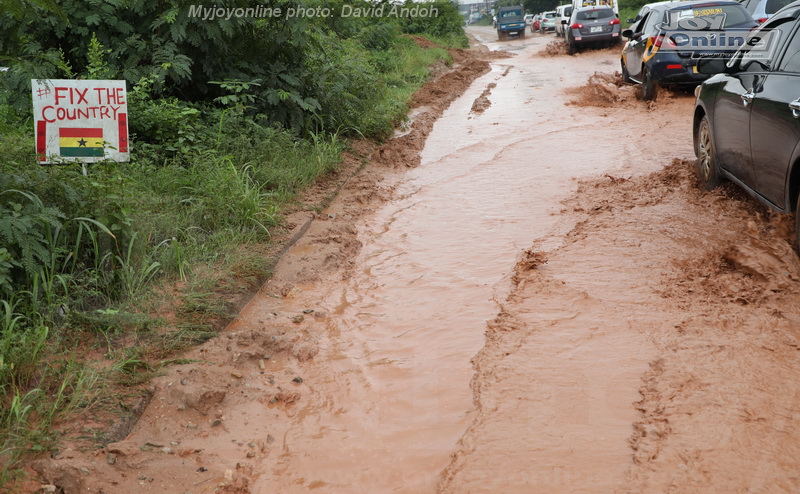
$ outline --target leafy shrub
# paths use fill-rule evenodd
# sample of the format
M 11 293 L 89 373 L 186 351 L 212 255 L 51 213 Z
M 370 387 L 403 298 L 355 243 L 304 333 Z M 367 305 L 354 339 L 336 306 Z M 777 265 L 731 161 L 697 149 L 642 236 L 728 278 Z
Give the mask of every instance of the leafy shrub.
M 437 9 L 439 15 L 433 16 L 423 16 L 409 17 L 402 20 L 402 24 L 403 32 L 411 34 L 428 34 L 435 37 L 442 38 L 455 38 L 461 46 L 467 46 L 467 40 L 463 30 L 464 19 L 459 12 L 456 4 L 452 3 L 448 0 L 436 0 L 420 4 L 410 0 L 406 0 L 405 6 L 409 8 L 422 5 L 427 8 Z
M 387 50 L 393 46 L 399 33 L 399 27 L 394 23 L 385 22 L 383 23 L 376 23 L 368 25 L 362 29 L 358 37 L 363 45 L 370 50 L 379 51 L 383 51 Z

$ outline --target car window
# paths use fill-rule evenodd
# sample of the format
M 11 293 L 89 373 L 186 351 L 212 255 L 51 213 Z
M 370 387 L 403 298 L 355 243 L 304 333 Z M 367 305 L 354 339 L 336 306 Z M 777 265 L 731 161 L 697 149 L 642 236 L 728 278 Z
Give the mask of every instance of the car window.
M 765 6 L 765 13 L 769 15 L 775 14 L 779 10 L 792 2 L 794 0 L 767 0 Z
M 605 19 L 609 18 L 614 17 L 614 11 L 611 9 L 594 9 L 592 10 L 584 11 L 580 11 L 576 13 L 576 20 L 592 20 Z
M 752 33 L 744 47 L 737 52 L 729 63 L 731 67 L 737 66 L 738 70 L 750 72 L 770 70 L 773 65 L 777 49 L 790 34 L 794 25 L 793 19 L 783 18 L 766 24 L 760 29 Z M 751 41 L 755 39 L 761 40 L 760 44 Z
M 504 18 L 507 17 L 514 17 L 522 15 L 521 11 L 519 10 L 512 10 L 508 11 L 500 12 L 500 16 Z
M 646 25 L 648 18 L 648 16 L 654 15 L 648 12 L 640 19 L 638 23 L 635 24 L 634 34 L 635 33 L 639 33 L 643 32 L 644 26 Z
M 664 20 L 664 12 L 653 11 L 645 20 L 639 24 L 643 26 L 642 31 L 644 34 L 648 36 L 656 31 L 656 26 L 661 24 Z
M 800 31 L 796 31 L 788 44 L 778 70 L 784 72 L 800 73 Z
M 725 28 L 752 23 L 752 17 L 745 8 L 738 4 L 736 5 L 724 5 L 710 6 L 682 9 L 676 9 L 670 12 L 670 16 L 677 15 L 677 19 L 694 18 L 721 15 L 725 16 L 723 27 Z

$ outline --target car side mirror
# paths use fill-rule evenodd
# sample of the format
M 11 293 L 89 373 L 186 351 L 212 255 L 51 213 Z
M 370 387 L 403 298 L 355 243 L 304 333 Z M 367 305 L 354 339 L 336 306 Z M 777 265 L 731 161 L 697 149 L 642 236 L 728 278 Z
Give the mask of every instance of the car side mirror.
M 562 20 L 561 23 L 563 25 L 565 25 L 569 22 L 566 20 Z
M 631 39 L 633 38 L 633 31 L 630 29 L 626 29 L 621 32 L 622 36 L 626 38 Z
M 698 61 L 696 66 L 698 73 L 710 75 L 723 73 L 727 70 L 726 60 L 717 58 L 702 58 Z

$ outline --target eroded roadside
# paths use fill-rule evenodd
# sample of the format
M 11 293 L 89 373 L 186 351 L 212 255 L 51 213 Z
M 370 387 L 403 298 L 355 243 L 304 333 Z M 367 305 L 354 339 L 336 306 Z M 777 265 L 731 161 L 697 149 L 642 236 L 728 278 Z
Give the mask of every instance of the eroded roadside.
M 394 196 L 394 188 L 407 170 L 419 165 L 419 153 L 436 119 L 475 79 L 490 69 L 488 61 L 505 55 L 483 51 L 452 50 L 453 67 L 440 69 L 437 77 L 413 95 L 411 125 L 401 135 L 380 146 L 361 141 L 354 142 L 341 172 L 307 191 L 309 203 L 319 203 L 334 190 L 339 190 L 331 205 L 318 215 L 300 211 L 287 219 L 301 237 L 283 256 L 270 280 L 221 335 L 183 356 L 185 362 L 152 382 L 148 405 L 126 438 L 98 450 L 64 449 L 31 465 L 32 477 L 65 492 L 263 492 L 257 482 L 266 479 L 268 491 L 277 488 L 282 492 L 319 486 L 320 482 L 286 473 L 288 451 L 294 446 L 287 441 L 288 431 L 298 431 L 297 422 L 331 397 L 320 382 L 332 371 L 329 343 L 336 341 L 336 304 L 325 300 L 328 293 L 353 275 L 353 261 L 363 245 L 358 234 L 358 222 Z M 30 490 L 36 490 L 37 482 L 30 482 Z

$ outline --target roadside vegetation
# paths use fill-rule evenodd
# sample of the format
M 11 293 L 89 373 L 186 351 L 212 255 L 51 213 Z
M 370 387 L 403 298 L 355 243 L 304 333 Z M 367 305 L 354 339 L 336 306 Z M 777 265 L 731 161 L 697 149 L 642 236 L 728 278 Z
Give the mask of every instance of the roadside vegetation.
M 446 48 L 421 48 L 411 35 L 421 35 L 445 47 L 467 46 L 457 7 L 445 0 L 433 1 L 440 15 L 426 18 L 236 18 L 207 21 L 188 17 L 189 1 L 173 0 L 161 2 L 80 0 L 66 3 L 37 0 L 0 0 L 0 66 L 10 69 L 0 73 L 0 466 L 0 486 L 15 479 L 22 454 L 53 450 L 59 444 L 58 420 L 75 410 L 124 413 L 139 384 L 178 359 L 181 350 L 211 338 L 231 315 L 230 296 L 256 288 L 268 275 L 272 261 L 261 248 L 282 225 L 282 212 L 293 204 L 299 191 L 322 175 L 336 169 L 349 138 L 386 139 L 405 117 L 409 97 L 427 79 L 429 65 L 450 59 Z M 126 79 L 128 88 L 132 158 L 131 163 L 102 162 L 86 167 L 67 163 L 51 167 L 35 164 L 30 80 L 34 78 Z M 103 430 L 87 430 L 82 432 L 102 443 Z M 296 3 L 277 0 L 273 6 L 298 7 Z M 168 305 L 171 318 L 158 317 Z M 340 6 L 345 2 L 325 2 L 325 7 Z

